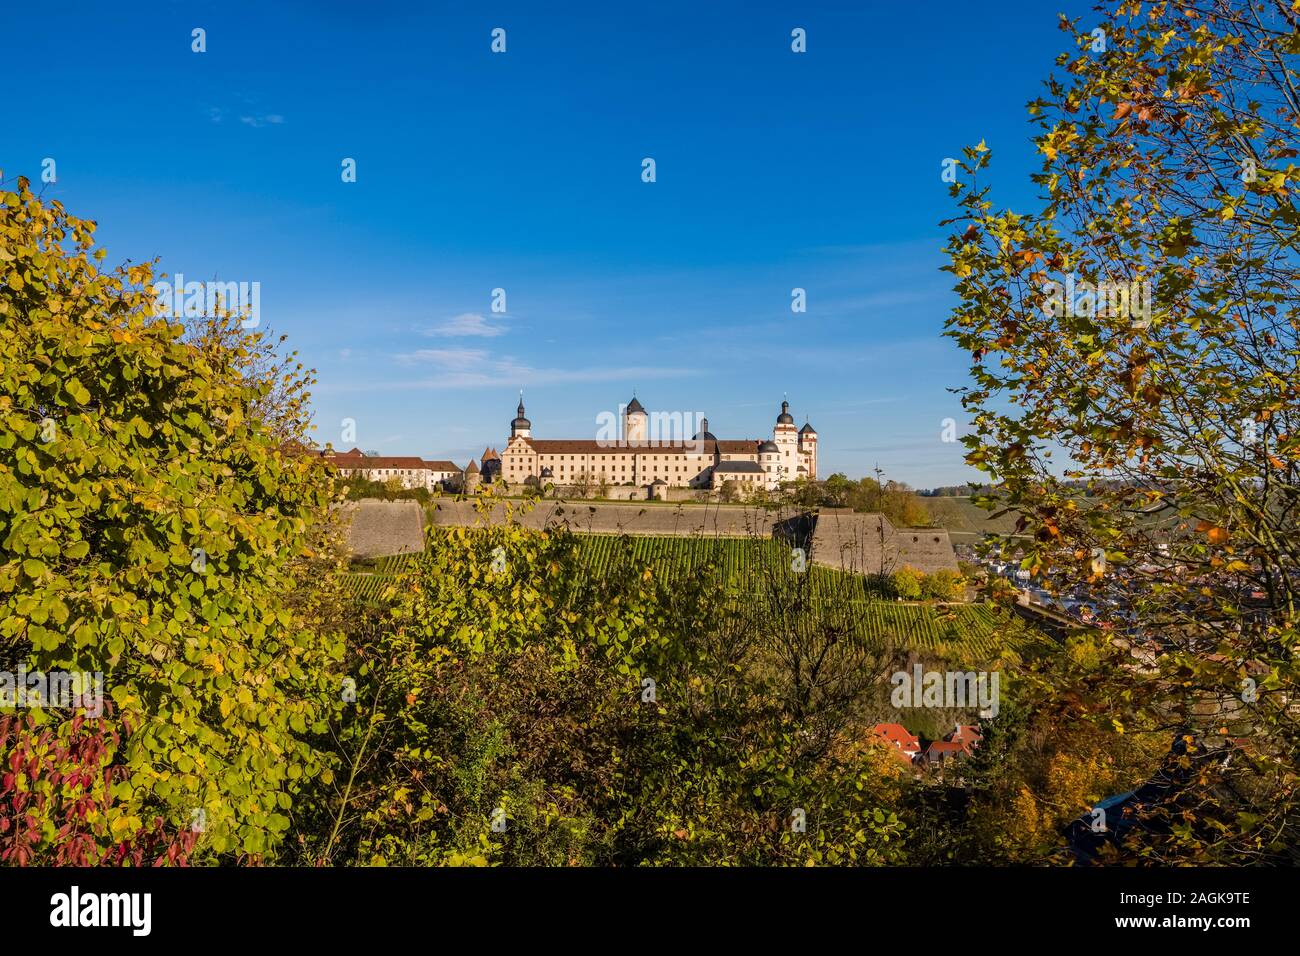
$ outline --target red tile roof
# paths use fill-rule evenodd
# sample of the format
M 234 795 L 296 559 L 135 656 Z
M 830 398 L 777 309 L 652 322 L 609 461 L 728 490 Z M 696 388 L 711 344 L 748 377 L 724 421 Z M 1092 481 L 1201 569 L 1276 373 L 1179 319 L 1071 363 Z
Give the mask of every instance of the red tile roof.
M 611 444 L 603 441 L 582 439 L 528 439 L 521 439 L 538 454 L 631 454 L 640 456 L 653 455 L 681 455 L 694 454 L 712 456 L 715 452 L 729 454 L 757 454 L 758 441 L 746 440 L 688 441 L 654 441 Z
M 968 750 L 973 750 L 982 740 L 982 736 L 977 725 L 957 725 L 953 732 L 949 733 L 945 739 L 950 742 L 958 743 Z
M 946 741 L 933 741 L 925 752 L 925 760 L 935 762 L 969 753 L 965 744 Z
M 900 724 L 894 723 L 880 723 L 873 728 L 873 732 L 894 744 L 903 748 L 919 749 L 919 738 Z
M 351 469 L 419 469 L 425 467 L 425 463 L 421 458 L 413 456 L 363 456 L 358 458 L 350 456 L 338 456 L 339 466 Z
M 920 751 L 919 739 L 900 724 L 894 723 L 876 724 L 872 731 L 880 737 L 893 745 L 893 752 L 901 759 L 910 764 L 914 762 Z
M 462 470 L 453 462 L 444 460 L 430 461 L 414 456 L 354 456 L 347 454 L 329 456 L 338 467 L 350 470 L 388 469 L 427 470 L 458 473 Z

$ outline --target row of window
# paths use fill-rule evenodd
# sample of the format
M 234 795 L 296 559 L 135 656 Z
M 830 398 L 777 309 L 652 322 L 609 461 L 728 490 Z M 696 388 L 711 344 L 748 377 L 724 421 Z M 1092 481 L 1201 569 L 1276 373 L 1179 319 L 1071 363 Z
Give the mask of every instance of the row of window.
M 672 467 L 665 465 L 661 467 L 664 474 L 689 472 L 699 472 L 699 467 L 678 466 Z M 587 470 L 576 465 L 570 466 L 560 464 L 556 468 L 560 474 L 571 468 L 573 475 Z M 510 472 L 527 471 L 527 467 L 512 464 L 508 467 Z M 650 468 L 641 468 L 642 472 L 652 471 L 655 475 L 659 475 L 661 466 L 654 466 Z M 627 472 L 627 466 L 616 467 L 611 465 L 608 470 L 611 472 L 616 471 Z M 598 470 L 600 474 L 606 473 L 607 469 L 602 465 Z M 597 469 L 593 466 L 591 473 L 596 475 Z
M 430 469 L 372 469 L 353 468 L 340 470 L 344 473 L 353 475 L 360 474 L 376 474 L 384 476 L 423 476 L 427 475 L 440 477 L 457 474 L 456 472 L 448 472 L 434 471 Z

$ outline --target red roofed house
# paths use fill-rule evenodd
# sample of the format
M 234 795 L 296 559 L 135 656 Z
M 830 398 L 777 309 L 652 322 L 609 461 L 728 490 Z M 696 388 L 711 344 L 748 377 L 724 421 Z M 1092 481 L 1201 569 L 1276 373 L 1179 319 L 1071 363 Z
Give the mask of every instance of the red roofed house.
M 960 756 L 966 756 L 969 752 L 965 744 L 948 741 L 934 741 L 929 745 L 922 758 L 924 763 L 928 765 L 938 764 L 942 765 L 950 760 Z
M 933 741 L 923 755 L 923 762 L 929 765 L 945 763 L 954 758 L 971 755 L 983 738 L 977 726 L 957 724 L 943 741 Z
M 920 753 L 920 739 L 898 723 L 880 723 L 873 728 L 873 732 L 893 745 L 897 753 L 909 763 L 913 762 Z
M 982 740 L 982 736 L 977 725 L 962 725 L 958 724 L 951 733 L 946 736 L 946 741 L 962 745 L 967 753 L 973 751 Z

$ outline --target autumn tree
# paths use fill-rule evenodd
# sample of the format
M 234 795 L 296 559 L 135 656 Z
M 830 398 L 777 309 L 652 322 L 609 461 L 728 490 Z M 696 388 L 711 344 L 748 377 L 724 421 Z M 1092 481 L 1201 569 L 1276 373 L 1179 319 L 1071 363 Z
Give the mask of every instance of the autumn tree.
M 250 409 L 269 432 L 283 442 L 304 442 L 310 430 L 309 388 L 315 383 L 315 373 L 300 362 L 296 351 L 284 351 L 288 336 L 247 324 L 247 317 L 218 301 L 213 314 L 186 319 L 182 340 L 208 357 L 225 356 L 249 385 L 258 390 Z
M 926 504 L 906 483 L 883 479 L 879 474 L 875 477 L 864 477 L 855 482 L 839 472 L 828 477 L 819 487 L 815 503 L 828 507 L 849 507 L 858 512 L 883 514 L 896 526 L 907 527 L 928 526 L 932 519 Z M 792 499 L 801 502 L 808 499 L 809 492 L 796 486 Z
M 1061 588 L 1088 588 L 1108 599 L 1101 611 L 1113 628 L 1109 677 L 1089 684 L 1073 713 L 1079 719 L 1112 719 L 1132 732 L 1184 733 L 1194 749 L 1224 751 L 1190 786 L 1188 818 L 1140 848 L 1154 858 L 1247 861 L 1273 858 L 1299 843 L 1296 700 L 1300 539 L 1300 287 L 1297 136 L 1300 119 L 1300 13 L 1290 1 L 1120 3 L 1087 22 L 1061 21 L 1078 48 L 1059 57 L 1044 96 L 1029 105 L 1043 166 L 1032 178 L 1042 191 L 1042 206 L 1028 211 L 999 208 L 987 182 L 991 153 L 984 143 L 968 148 L 952 193 L 961 209 L 948 248 L 959 300 L 946 333 L 971 354 L 973 383 L 961 393 L 974 424 L 967 461 L 987 472 L 1028 536 L 1025 567 Z

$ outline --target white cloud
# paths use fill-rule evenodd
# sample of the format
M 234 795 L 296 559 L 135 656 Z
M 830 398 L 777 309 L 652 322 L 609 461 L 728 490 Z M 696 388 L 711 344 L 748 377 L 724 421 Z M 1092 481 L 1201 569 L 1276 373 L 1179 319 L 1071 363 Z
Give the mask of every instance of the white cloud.
M 436 373 L 433 377 L 402 380 L 391 378 L 376 382 L 321 387 L 319 391 L 338 392 L 415 389 L 438 389 L 543 385 L 547 384 L 661 379 L 697 374 L 699 370 L 684 368 L 603 365 L 577 368 L 536 368 L 509 356 L 495 356 L 485 349 L 421 349 L 396 355 L 395 359 L 399 365 L 432 367 Z
M 398 354 L 396 358 L 400 364 L 430 364 L 442 369 L 463 370 L 474 368 L 481 368 L 487 364 L 491 354 L 481 349 L 421 349 L 413 352 Z
M 270 125 L 281 125 L 284 121 L 284 117 L 279 114 L 254 115 L 256 116 L 245 115 L 240 117 L 240 122 L 246 125 L 256 128 L 261 128 Z
M 434 327 L 424 330 L 424 335 L 442 337 L 496 337 L 504 334 L 506 330 L 504 326 L 492 324 L 492 320 L 479 313 L 462 313 L 451 318 Z

